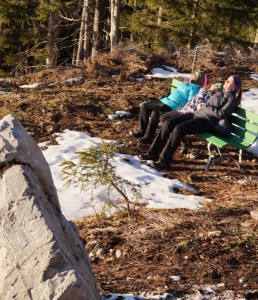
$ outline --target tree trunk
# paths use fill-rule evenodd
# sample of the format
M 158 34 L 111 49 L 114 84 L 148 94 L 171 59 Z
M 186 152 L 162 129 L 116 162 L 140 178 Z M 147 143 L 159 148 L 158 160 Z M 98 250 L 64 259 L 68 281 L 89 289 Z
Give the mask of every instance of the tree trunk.
M 258 30 L 257 28 L 256 33 L 254 44 L 255 49 L 258 49 Z
M 133 3 L 132 7 L 135 13 L 137 10 L 137 0 L 134 0 Z M 130 42 L 133 42 L 134 41 L 134 37 L 132 33 L 130 33 Z
M 162 21 L 163 13 L 163 9 L 160 5 L 159 7 L 158 16 L 157 25 L 161 25 Z
M 91 0 L 85 0 L 86 2 L 85 22 L 84 39 L 83 56 L 83 60 L 86 61 L 90 56 L 90 34 L 92 30 L 91 24 L 90 11 Z
M 82 59 L 82 49 L 84 44 L 85 28 L 86 10 L 87 0 L 83 0 L 83 5 L 81 17 L 81 21 L 79 35 L 77 51 L 76 60 L 75 66 L 79 66 L 80 62 Z
M 46 67 L 55 67 L 57 64 L 57 36 L 58 18 L 57 11 L 55 10 L 51 10 L 49 13 L 49 22 L 48 26 L 47 43 L 47 48 L 48 54 L 46 60 Z
M 198 4 L 198 0 L 193 0 L 193 7 L 191 19 L 191 24 L 189 38 L 189 42 L 187 46 L 188 48 L 192 49 L 194 46 L 196 38 L 196 24 L 197 16 Z
M 103 40 L 102 39 L 104 26 L 105 16 L 105 0 L 96 0 L 95 5 L 94 17 L 93 30 L 93 36 L 92 49 L 91 58 L 93 58 L 98 55 L 99 50 L 102 49 L 103 44 Z
M 81 18 L 81 23 L 80 27 L 78 45 L 75 65 L 79 67 L 80 62 L 85 61 L 89 58 L 90 54 L 90 29 L 91 31 L 90 24 L 90 0 L 83 0 L 83 6 Z
M 110 39 L 111 52 L 113 51 L 118 44 L 119 38 L 119 32 L 120 16 L 120 12 L 121 0 L 111 0 L 111 13 Z

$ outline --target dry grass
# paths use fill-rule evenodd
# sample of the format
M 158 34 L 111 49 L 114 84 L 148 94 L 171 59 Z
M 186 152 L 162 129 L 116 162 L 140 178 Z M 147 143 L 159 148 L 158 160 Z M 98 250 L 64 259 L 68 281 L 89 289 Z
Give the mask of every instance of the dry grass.
M 214 200 L 205 204 L 201 210 L 193 211 L 184 209 L 168 210 L 141 210 L 137 218 L 129 220 L 118 215 L 108 219 L 97 219 L 93 217 L 76 221 L 81 235 L 86 242 L 94 242 L 86 248 L 93 253 L 92 262 L 99 289 L 104 292 L 113 291 L 124 293 L 146 291 L 188 291 L 195 284 L 225 282 L 225 289 L 231 288 L 244 294 L 258 286 L 257 261 L 257 221 L 251 218 L 250 211 L 257 209 L 257 180 L 251 180 L 247 178 L 257 176 L 258 166 L 256 157 L 245 153 L 243 159 L 245 164 L 240 171 L 233 162 L 224 162 L 214 167 L 207 173 L 204 169 L 204 159 L 208 157 L 206 147 L 203 141 L 194 138 L 191 150 L 200 153 L 199 159 L 192 160 L 177 153 L 171 170 L 165 172 L 166 178 L 176 178 L 196 187 L 195 194 Z M 170 89 L 170 80 L 151 79 L 140 83 L 129 77 L 142 77 L 154 67 L 165 65 L 180 67 L 181 71 L 191 72 L 194 52 L 185 52 L 162 55 L 149 55 L 123 49 L 110 54 L 101 55 L 96 61 L 75 69 L 67 69 L 44 70 L 10 80 L 7 84 L 1 83 L 4 88 L 11 90 L 11 94 L 0 96 L 0 116 L 11 112 L 21 117 L 22 123 L 38 142 L 49 140 L 55 143 L 54 133 L 67 129 L 87 132 L 100 138 L 115 139 L 124 144 L 126 153 L 136 155 L 148 149 L 144 146 L 140 146 L 128 133 L 132 129 L 138 130 L 138 109 L 140 101 L 163 97 Z M 196 56 L 196 68 L 205 68 L 212 82 L 224 79 L 232 66 L 240 74 L 246 88 L 257 86 L 257 81 L 251 80 L 249 74 L 258 66 L 251 60 L 247 61 L 244 56 L 237 65 L 230 60 L 230 56 L 218 56 L 215 51 L 208 50 L 208 57 Z M 80 76 L 85 75 L 85 83 L 80 86 L 45 88 L 38 90 L 20 90 L 17 85 L 41 82 L 50 83 Z M 131 118 L 121 120 L 119 124 L 108 119 L 107 113 L 113 114 L 117 110 L 129 110 L 132 114 Z M 181 283 L 175 283 L 169 276 L 180 275 L 182 279 Z M 105 249 L 105 254 L 101 257 L 94 255 L 99 248 Z M 234 149 L 228 149 L 227 154 L 236 156 Z M 178 193 L 187 194 L 187 191 L 179 190 Z M 122 254 L 118 259 L 115 252 Z M 244 283 L 239 282 L 242 277 Z

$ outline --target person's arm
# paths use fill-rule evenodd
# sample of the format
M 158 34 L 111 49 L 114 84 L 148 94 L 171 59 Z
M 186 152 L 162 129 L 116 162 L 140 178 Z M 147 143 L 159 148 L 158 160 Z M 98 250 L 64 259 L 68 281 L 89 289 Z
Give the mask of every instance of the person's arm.
M 219 108 L 217 112 L 219 119 L 227 119 L 236 109 L 238 105 L 237 100 L 235 96 L 231 94 L 232 95 L 228 95 L 228 100 L 226 104 L 220 109 Z
M 204 103 L 198 103 L 196 109 L 197 110 L 202 110 Z
M 185 88 L 186 83 L 182 82 L 181 82 L 175 90 L 165 97 L 172 99 L 174 94 L 179 92 L 180 91 Z
M 207 91 L 203 88 L 202 87 L 198 94 L 195 100 L 195 104 L 196 106 L 200 103 L 207 103 L 207 101 L 208 101 L 210 97 Z
M 189 112 L 193 112 L 195 110 L 196 106 L 196 100 L 197 96 L 195 96 L 188 102 L 187 102 L 183 108 L 178 111 L 180 111 L 184 113 Z
M 188 100 L 189 102 L 193 97 L 197 95 L 200 90 L 200 87 L 196 84 L 195 83 L 189 91 Z

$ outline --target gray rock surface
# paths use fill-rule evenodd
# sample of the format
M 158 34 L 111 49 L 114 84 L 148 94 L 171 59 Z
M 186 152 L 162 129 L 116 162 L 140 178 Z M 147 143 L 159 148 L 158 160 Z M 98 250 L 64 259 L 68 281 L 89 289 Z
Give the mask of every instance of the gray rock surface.
M 13 115 L 9 115 L 0 121 L 0 219 L 1 223 L 0 242 L 0 300 L 19 299 L 74 299 L 78 300 L 82 299 L 93 300 L 100 298 L 87 254 L 74 223 L 65 219 L 61 212 L 56 191 L 48 165 L 41 151 L 34 140 L 28 135 L 18 120 Z

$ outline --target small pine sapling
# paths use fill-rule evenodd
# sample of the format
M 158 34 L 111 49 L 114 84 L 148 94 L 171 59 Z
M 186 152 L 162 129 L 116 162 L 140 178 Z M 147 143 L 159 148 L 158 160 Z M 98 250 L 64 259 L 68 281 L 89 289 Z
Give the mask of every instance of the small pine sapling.
M 117 174 L 115 166 L 111 163 L 114 159 L 115 153 L 119 151 L 119 146 L 118 146 L 111 142 L 111 143 L 102 142 L 99 148 L 91 148 L 81 151 L 76 152 L 79 157 L 78 163 L 70 161 L 65 161 L 61 162 L 63 179 L 66 187 L 69 187 L 72 182 L 75 186 L 80 187 L 81 191 L 91 191 L 92 199 L 93 200 L 93 195 L 97 188 L 105 186 L 108 198 L 110 195 L 111 191 L 116 191 L 121 196 L 118 200 L 112 199 L 107 204 L 118 210 L 120 210 L 126 206 L 128 217 L 130 217 L 140 203 L 140 199 L 142 198 L 140 189 L 141 185 L 139 184 L 133 183 L 123 178 Z M 129 196 L 129 191 L 130 193 L 133 196 Z

